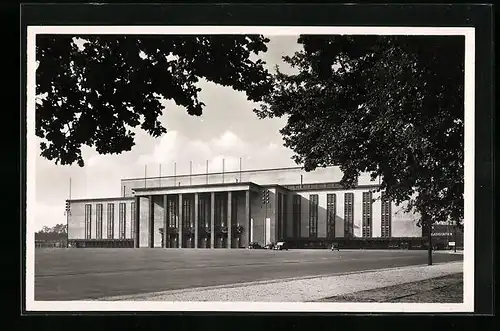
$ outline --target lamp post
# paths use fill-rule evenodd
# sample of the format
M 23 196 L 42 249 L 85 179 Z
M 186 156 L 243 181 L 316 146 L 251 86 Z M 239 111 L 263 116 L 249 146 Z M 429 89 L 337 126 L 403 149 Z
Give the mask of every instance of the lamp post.
M 263 231 L 264 237 L 263 235 L 264 245 L 268 244 L 267 243 L 266 240 L 266 231 L 268 215 L 268 205 L 270 200 L 269 197 L 270 192 L 269 189 L 264 189 L 262 192 L 262 204 L 264 205 L 265 209 L 265 218 L 264 222 Z
M 450 224 L 451 220 L 448 219 L 447 223 L 446 221 L 446 238 L 448 242 L 447 243 L 448 249 L 450 249 L 450 234 L 451 236 L 450 229 Z
M 432 265 L 433 264 L 432 257 L 432 249 L 433 251 L 432 242 L 432 224 L 430 224 L 430 222 L 427 218 L 427 222 L 428 240 L 429 245 L 428 250 L 428 265 Z

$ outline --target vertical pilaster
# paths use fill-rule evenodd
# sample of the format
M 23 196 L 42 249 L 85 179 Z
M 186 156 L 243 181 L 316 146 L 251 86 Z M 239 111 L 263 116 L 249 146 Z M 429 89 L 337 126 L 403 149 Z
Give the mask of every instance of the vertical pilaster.
M 250 220 L 251 216 L 251 211 L 250 190 L 245 191 L 245 218 L 244 227 L 246 231 L 247 239 L 247 245 L 253 240 L 252 235 L 253 227 Z
M 134 233 L 134 247 L 139 249 L 140 245 L 140 197 L 136 195 L 135 200 L 135 214 Z
M 149 248 L 153 248 L 154 246 L 154 202 L 153 197 L 151 194 L 149 197 L 149 211 L 148 230 L 148 240 Z
M 232 212 L 232 192 L 228 190 L 227 201 L 227 226 L 228 230 L 227 235 L 227 247 L 228 249 L 232 248 L 232 218 L 231 220 Z
M 195 229 L 194 248 L 198 248 L 199 234 L 199 197 L 198 193 L 195 193 L 194 200 L 194 221 Z
M 210 219 L 211 233 L 210 242 L 210 246 L 212 249 L 215 248 L 215 193 L 213 192 L 211 192 L 210 196 L 212 197 L 210 199 L 211 203 L 210 213 L 211 215 Z
M 274 220 L 273 230 L 274 234 L 274 240 L 271 241 L 274 242 L 278 242 L 281 240 L 279 239 L 280 233 L 280 222 L 281 224 L 280 215 L 280 211 L 281 213 L 280 206 L 279 196 L 281 196 L 276 188 L 275 194 L 274 215 L 275 215 Z
M 183 226 L 184 228 L 183 219 L 183 195 L 181 194 L 179 194 L 178 205 L 178 248 L 182 248 L 183 246 Z
M 163 195 L 163 217 L 163 243 L 162 247 L 165 248 L 167 247 L 168 233 L 168 212 L 167 207 L 168 209 L 168 197 L 165 193 L 165 195 Z

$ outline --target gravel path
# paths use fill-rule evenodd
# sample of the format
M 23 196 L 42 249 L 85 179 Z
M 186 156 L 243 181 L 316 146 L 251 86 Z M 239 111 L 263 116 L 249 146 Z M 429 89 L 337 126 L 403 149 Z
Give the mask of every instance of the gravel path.
M 344 295 L 336 296 L 319 300 L 321 302 L 406 302 L 429 303 L 459 303 L 463 302 L 463 273 L 458 273 L 414 282 L 410 282 L 391 286 L 351 293 Z
M 386 269 L 357 273 L 318 277 L 310 277 L 277 281 L 258 282 L 238 284 L 227 286 L 218 286 L 169 291 L 138 295 L 103 298 L 98 301 L 114 301 L 118 300 L 135 301 L 232 301 L 253 302 L 257 301 L 264 302 L 301 302 L 314 301 L 329 297 L 416 281 L 463 272 L 463 262 L 453 262 L 449 263 L 437 264 L 431 266 L 416 266 Z

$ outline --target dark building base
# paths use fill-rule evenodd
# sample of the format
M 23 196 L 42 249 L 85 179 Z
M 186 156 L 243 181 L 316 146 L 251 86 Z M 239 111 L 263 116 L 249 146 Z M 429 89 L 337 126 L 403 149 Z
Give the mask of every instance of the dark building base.
M 77 240 L 69 240 L 68 244 L 69 243 L 68 247 L 81 248 L 134 248 L 134 239 L 121 239 L 123 240 L 115 239 L 93 239 L 89 240 L 79 239 Z
M 290 248 L 301 249 L 325 249 L 330 248 L 333 244 L 337 244 L 340 249 L 414 249 L 412 250 L 421 249 L 427 249 L 427 239 L 422 237 L 394 238 L 339 238 L 331 239 L 317 238 L 319 239 L 304 238 L 293 240 L 286 240 Z
M 333 239 L 317 238 L 309 238 L 291 239 L 285 240 L 290 249 L 329 249 L 334 243 L 341 249 L 396 249 L 419 250 L 426 250 L 428 246 L 428 242 L 426 237 L 393 237 L 391 238 L 337 238 Z M 134 239 L 115 240 L 105 239 L 100 240 L 96 239 L 86 240 L 81 239 L 77 240 L 70 240 L 68 247 L 83 248 L 134 248 Z M 448 242 L 434 237 L 432 244 L 434 250 L 442 250 L 453 249 L 448 246 Z M 217 238 L 215 248 L 226 248 L 225 242 L 221 238 Z M 187 249 L 194 248 L 194 242 L 189 242 L 182 247 Z M 172 241 L 170 247 L 167 244 L 167 248 L 177 248 L 176 241 Z M 463 249 L 463 243 L 458 242 L 457 249 Z M 234 245 L 232 248 L 236 249 L 245 247 Z M 199 248 L 210 248 L 199 245 Z

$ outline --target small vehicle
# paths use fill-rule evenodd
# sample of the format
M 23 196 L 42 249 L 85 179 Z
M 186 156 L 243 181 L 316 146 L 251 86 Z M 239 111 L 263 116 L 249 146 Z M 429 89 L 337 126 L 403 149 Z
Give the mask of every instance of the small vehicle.
M 268 244 L 267 244 L 263 247 L 266 249 L 270 250 L 274 249 L 274 245 L 275 247 L 274 243 L 270 243 Z
M 257 242 L 251 242 L 248 247 L 248 249 L 262 249 L 262 246 Z
M 339 251 L 339 244 L 337 243 L 333 243 L 331 246 L 331 250 L 333 251 L 335 250 Z
M 273 249 L 276 250 L 288 250 L 288 245 L 284 242 L 280 242 L 276 243 L 276 244 Z

